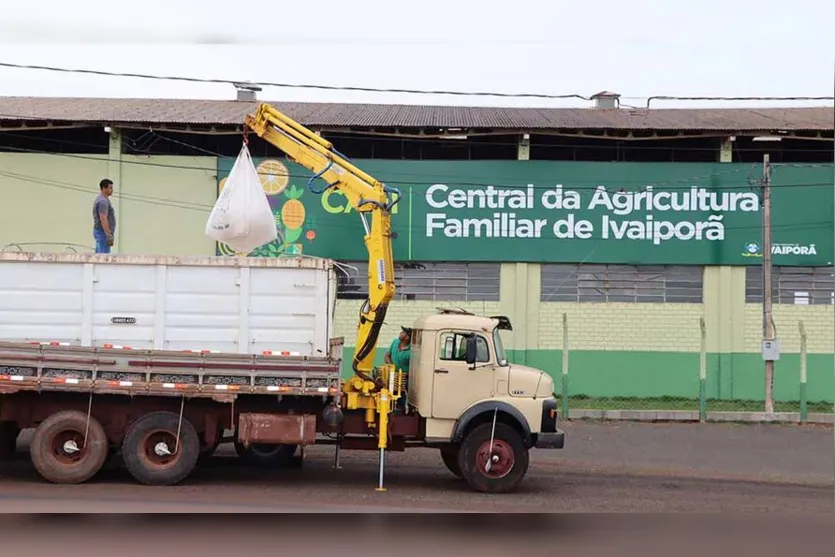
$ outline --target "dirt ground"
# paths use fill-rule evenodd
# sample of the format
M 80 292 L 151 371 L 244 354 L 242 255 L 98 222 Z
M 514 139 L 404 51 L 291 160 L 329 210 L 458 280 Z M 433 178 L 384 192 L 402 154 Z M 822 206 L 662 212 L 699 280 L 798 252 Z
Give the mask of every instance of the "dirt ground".
M 214 459 L 179 486 L 154 488 L 138 485 L 116 464 L 85 485 L 73 486 L 50 485 L 40 480 L 27 458 L 28 431 L 21 437 L 16 461 L 0 465 L 0 503 L 4 512 L 195 513 L 326 512 L 367 513 L 434 512 L 493 512 L 750 513 L 833 513 L 833 477 L 835 473 L 835 454 L 832 427 L 712 424 L 565 423 L 567 447 L 561 451 L 533 450 L 529 472 L 517 493 L 498 496 L 474 493 L 445 469 L 436 450 L 422 449 L 388 455 L 387 492 L 376 492 L 377 458 L 375 453 L 342 451 L 340 470 L 333 469 L 333 447 L 308 448 L 302 469 L 261 471 L 239 465 L 231 446 L 221 446 Z

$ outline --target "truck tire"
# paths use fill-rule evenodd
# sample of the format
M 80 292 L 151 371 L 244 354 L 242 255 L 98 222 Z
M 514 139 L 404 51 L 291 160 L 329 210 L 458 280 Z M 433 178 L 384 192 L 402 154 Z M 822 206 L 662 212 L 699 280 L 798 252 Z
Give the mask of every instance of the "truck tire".
M 240 441 L 234 441 L 235 449 L 242 462 L 248 465 L 267 468 L 280 468 L 290 466 L 294 461 L 294 456 L 297 450 L 298 446 L 294 444 L 287 445 L 283 444 L 275 445 L 256 443 L 251 444 L 247 449 Z
M 0 421 L 0 462 L 5 461 L 9 461 L 13 459 L 16 451 L 17 441 L 20 433 L 20 429 L 15 422 L 9 421 Z
M 92 417 L 88 418 L 86 413 L 78 411 L 60 411 L 46 418 L 36 429 L 30 445 L 30 454 L 33 465 L 42 478 L 53 483 L 62 484 L 79 484 L 88 480 L 101 470 L 108 456 L 109 444 L 105 431 L 99 421 Z
M 122 446 L 122 456 L 125 467 L 136 480 L 145 485 L 174 485 L 184 480 L 195 468 L 200 451 L 200 442 L 198 434 L 190 422 L 184 417 L 180 423 L 180 417 L 176 413 L 161 411 L 147 414 L 135 421 L 127 430 Z M 178 425 L 180 433 L 177 440 Z
M 460 446 L 458 457 L 458 463 L 464 477 L 472 488 L 483 493 L 505 493 L 514 490 L 524 477 L 529 465 L 529 452 L 521 435 L 513 427 L 500 422 L 496 424 L 493 440 L 493 457 L 490 471 L 485 471 L 490 449 L 492 427 L 492 421 L 477 426 L 467 434 Z
M 451 473 L 460 478 L 464 477 L 458 462 L 459 450 L 456 446 L 450 446 L 448 447 L 444 447 L 440 449 L 440 453 L 442 461 Z

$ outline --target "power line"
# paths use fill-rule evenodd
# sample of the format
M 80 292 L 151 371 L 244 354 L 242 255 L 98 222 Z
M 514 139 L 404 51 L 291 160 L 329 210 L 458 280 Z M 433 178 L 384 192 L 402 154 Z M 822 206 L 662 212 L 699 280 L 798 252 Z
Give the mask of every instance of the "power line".
M 672 100 L 695 101 L 832 101 L 835 97 L 829 96 L 727 96 L 675 96 L 657 95 L 648 97 L 647 96 L 646 109 L 650 109 L 650 104 L 652 100 Z
M 378 142 L 387 143 L 417 143 L 427 145 L 453 145 L 461 147 L 503 147 L 518 148 L 518 141 L 497 141 L 470 139 L 463 140 L 440 137 L 418 137 L 406 136 L 400 137 L 392 135 L 362 132 L 346 132 L 333 131 L 322 133 L 329 140 Z M 606 138 L 610 145 L 568 143 L 564 142 L 551 143 L 534 141 L 536 139 L 557 137 L 561 138 L 565 136 L 531 134 L 530 148 L 542 149 L 563 149 L 609 151 L 660 151 L 683 152 L 717 152 L 717 147 L 682 145 L 637 145 L 635 140 L 622 140 L 618 138 Z M 804 149 L 788 148 L 783 151 L 794 153 L 828 153 L 828 149 Z M 732 150 L 736 153 L 761 153 L 764 148 L 746 147 L 739 147 L 735 145 Z M 473 138 L 510 136 L 514 133 L 485 135 L 471 134 Z M 18 134 L 23 132 L 15 131 L 13 132 L 0 132 L 0 135 Z M 662 140 L 647 138 L 647 143 L 657 143 Z M 164 129 L 170 133 L 185 133 L 178 130 Z M 832 139 L 814 141 L 831 143 Z M 233 134 L 224 133 L 216 135 L 228 136 Z M 708 137 L 707 140 L 716 140 L 716 137 Z M 163 136 L 167 141 L 177 141 Z M 670 137 L 669 140 L 676 141 L 677 137 Z M 195 149 L 202 148 L 185 144 Z M 789 138 L 801 140 L 805 138 Z M 666 161 L 649 161 L 653 162 L 668 162 Z M 53 141 L 51 138 L 43 141 Z
M 130 194 L 126 194 L 121 192 L 115 192 L 114 198 L 156 205 L 168 206 L 180 209 L 191 210 L 208 213 L 210 212 L 213 206 L 196 203 L 189 201 L 179 201 L 170 199 Z M 40 177 L 0 170 L 0 176 L 26 182 L 93 195 L 96 193 L 91 187 L 73 183 L 49 179 L 41 178 Z
M 695 186 L 697 182 L 746 173 L 744 183 L 723 185 L 723 190 L 750 189 L 751 185 L 748 180 L 748 175 L 758 164 L 753 164 L 747 168 L 734 168 L 670 180 L 650 182 L 643 180 L 629 180 L 621 179 L 613 180 L 616 184 L 626 187 L 660 187 L 674 191 L 686 191 Z M 462 181 L 459 177 L 452 175 L 432 175 L 439 179 L 428 181 L 424 181 L 395 178 L 399 176 L 426 176 L 425 172 L 418 173 L 402 172 L 389 172 L 383 180 L 395 185 L 413 186 L 417 189 L 426 189 L 444 178 L 450 185 L 472 188 L 505 188 L 522 186 L 490 182 Z M 19 152 L 102 162 L 109 160 L 98 156 L 67 153 L 56 153 L 35 149 L 4 145 L 0 145 L 0 150 L 5 149 Z M 179 170 L 190 170 L 215 173 L 217 169 L 209 169 L 205 167 L 167 164 L 144 161 L 119 159 L 120 164 L 125 164 Z M 595 184 L 594 186 L 570 185 L 564 187 L 579 192 L 596 190 L 600 180 L 589 180 L 571 180 L 569 184 Z M 803 183 L 772 184 L 772 189 L 791 187 L 832 187 L 832 182 L 809 182 Z M 831 168 L 832 164 L 815 163 L 801 164 L 786 163 L 771 165 L 776 169 L 783 167 L 808 168 Z M 287 177 L 309 180 L 312 174 L 299 174 L 290 172 Z M 554 186 L 533 185 L 535 191 L 551 190 Z M 231 159 L 235 157 L 216 154 L 210 156 Z M 638 195 L 639 191 L 621 193 L 632 195 Z M 501 162 L 517 162 L 515 159 Z M 270 174 L 258 171 L 262 175 Z M 556 162 L 572 162 L 570 161 L 552 161 Z M 435 162 L 450 162 L 448 161 L 431 161 Z M 377 159 L 383 161 L 388 159 Z
M 452 145 L 460 147 L 492 148 L 497 147 L 518 148 L 518 141 L 498 141 L 469 139 L 465 140 L 440 137 L 395 136 L 388 134 L 381 135 L 362 132 L 345 132 L 333 131 L 322 134 L 329 140 L 352 141 L 375 143 L 411 143 L 429 145 Z M 715 153 L 718 148 L 709 146 L 681 145 L 637 145 L 634 140 L 620 142 L 617 138 L 608 139 L 612 145 L 584 144 L 565 142 L 550 143 L 534 141 L 535 138 L 563 137 L 545 134 L 541 135 L 532 134 L 530 147 L 544 150 L 571 149 L 578 151 L 613 151 L 634 152 L 645 151 L 696 152 Z M 0 131 L 0 136 L 10 138 L 14 136 L 49 143 L 65 144 L 93 148 L 106 148 L 104 144 L 26 134 L 50 130 L 28 130 L 24 128 L 18 131 Z M 789 148 L 782 151 L 794 154 L 801 153 L 828 153 L 829 149 Z M 736 153 L 760 153 L 765 149 L 753 147 L 739 147 L 735 145 L 732 150 Z M 652 160 L 650 161 L 617 161 L 621 162 L 641 162 L 700 163 L 716 161 L 671 161 Z M 163 132 L 189 135 L 190 131 L 165 128 Z M 172 143 L 178 141 L 150 128 L 151 132 Z M 199 134 L 217 137 L 227 137 L 241 132 L 224 133 Z M 25 119 L 23 116 L 0 113 L 0 118 Z M 205 152 L 204 148 L 188 143 L 183 143 L 187 148 Z M 510 136 L 514 134 L 493 134 L 492 137 Z M 473 138 L 492 136 L 473 134 Z M 658 143 L 659 140 L 648 139 L 647 142 Z M 391 159 L 395 160 L 428 160 L 426 159 Z M 832 139 L 826 138 L 826 143 L 832 143 Z M 211 153 L 217 156 L 228 156 L 217 153 Z M 576 162 L 601 162 L 596 160 Z M 669 140 L 676 141 L 675 136 Z M 61 131 L 61 127 L 54 130 Z M 709 137 L 710 141 L 716 137 Z M 791 138 L 803 140 L 805 138 Z
M 317 84 L 297 84 L 277 82 L 236 80 L 217 78 L 200 78 L 180 76 L 172 76 L 124 72 L 112 72 L 108 71 L 38 65 L 20 64 L 5 62 L 0 62 L 0 66 L 10 68 L 47 71 L 65 73 L 95 75 L 113 77 L 128 77 L 144 79 L 168 81 L 178 81 L 209 84 L 226 84 L 236 86 L 256 86 L 267 87 L 369 92 L 382 93 L 399 93 L 429 95 L 445 95 L 475 97 L 534 98 L 547 99 L 568 99 L 591 100 L 590 97 L 577 94 L 561 94 L 557 95 L 536 93 L 510 93 L 475 91 L 424 90 L 397 88 L 382 88 L 351 86 L 333 86 Z
M 113 196 L 118 199 L 122 200 L 176 208 L 201 212 L 208 215 L 213 206 L 161 198 L 131 194 L 125 194 L 118 191 Z M 91 188 L 78 184 L 42 178 L 0 170 L 0 176 L 60 189 L 79 192 L 91 195 L 95 193 Z M 348 222 L 341 217 L 328 215 L 317 218 L 323 228 L 331 229 L 354 230 L 360 230 L 360 225 L 358 221 Z M 825 221 L 799 222 L 775 224 L 771 228 L 798 231 L 815 230 L 832 226 L 832 222 Z M 423 232 L 424 228 L 419 225 L 410 225 L 404 222 L 395 224 L 395 230 L 402 231 Z M 752 225 L 734 226 L 724 226 L 724 230 L 761 230 L 761 223 Z M 527 241 L 538 240 L 536 241 L 551 240 L 553 238 L 534 238 Z M 825 185 L 831 188 L 831 183 Z
M 209 84 L 224 84 L 236 86 L 251 86 L 310 89 L 340 91 L 350 91 L 384 93 L 399 93 L 425 95 L 443 95 L 473 97 L 487 97 L 557 99 L 575 99 L 587 101 L 593 100 L 590 96 L 578 94 L 513 93 L 485 91 L 424 90 L 403 88 L 384 88 L 353 86 L 336 86 L 317 84 L 298 84 L 279 82 L 235 80 L 222 78 L 199 78 L 193 77 L 98 70 L 5 62 L 0 62 L 0 67 L 19 69 L 45 71 L 74 74 L 81 74 L 114 77 L 129 77 L 143 79 L 166 81 L 178 81 Z M 718 101 L 832 101 L 835 97 L 829 96 L 686 96 L 654 95 L 647 97 L 646 109 L 649 109 L 652 100 Z
M 210 210 L 211 206 L 152 197 L 132 195 L 121 195 L 117 193 L 115 197 L 126 200 L 173 207 L 181 209 L 194 210 L 207 214 Z M 44 180 L 29 176 L 0 171 L 0 176 L 4 176 L 48 186 L 76 191 L 81 193 L 92 194 L 91 188 L 79 185 L 51 180 Z M 330 217 L 318 218 L 316 228 L 334 231 L 342 233 L 352 230 L 359 233 L 359 222 L 349 222 L 336 216 Z M 783 223 L 774 225 L 771 227 L 789 232 L 809 231 L 829 228 L 833 224 L 827 221 L 813 222 Z M 419 225 L 411 225 L 407 223 L 397 223 L 395 229 L 399 231 L 416 232 L 423 232 L 423 228 Z M 761 224 L 733 226 L 724 226 L 724 231 L 745 230 L 761 230 Z M 539 241 L 548 241 L 554 238 L 535 238 Z
M 706 174 L 681 178 L 662 182 L 655 182 L 619 180 L 619 184 L 638 184 L 642 187 L 655 186 L 665 187 L 669 190 L 679 189 L 671 184 L 687 184 L 679 188 L 685 190 L 693 187 L 693 182 L 714 179 L 723 176 L 741 174 L 746 169 L 740 168 L 731 168 L 726 170 L 716 171 Z M 184 141 L 167 137 L 157 132 L 151 130 L 146 133 L 185 147 L 196 149 L 215 157 L 224 157 L 221 153 L 198 147 Z M 193 169 L 205 172 L 210 170 L 204 167 L 190 167 L 149 162 L 125 160 L 121 159 L 121 163 L 154 166 L 171 169 Z M 9 147 L 9 149 L 18 149 L 22 151 L 55 156 L 62 156 L 92 160 L 101 161 L 101 157 L 92 157 L 62 153 L 53 153 L 31 149 Z M 470 187 L 508 187 L 498 186 L 494 183 L 464 182 L 459 181 L 457 176 L 444 176 L 456 185 Z M 810 163 L 806 164 L 788 163 L 780 166 L 800 168 L 830 168 L 832 164 Z M 425 182 L 402 180 L 397 180 L 392 182 L 402 185 L 415 186 L 430 186 L 439 180 Z M 749 190 L 752 186 L 750 176 L 756 166 L 754 163 L 750 168 L 745 185 L 725 186 L 725 189 L 741 188 Z M 793 187 L 811 186 L 829 187 L 829 182 L 823 183 L 785 184 L 774 187 Z M 424 176 L 425 173 L 394 172 L 389 174 L 400 176 Z M 593 190 L 597 187 L 569 186 L 574 191 Z M 309 179 L 309 174 L 295 174 L 289 173 L 287 177 Z M 551 186 L 534 186 L 534 190 L 550 190 Z M 620 192 L 632 195 L 636 195 L 641 192 Z M 584 181 L 598 184 L 597 180 Z M 269 174 L 264 172 L 257 172 L 263 175 Z M 68 140 L 64 143 L 74 143 Z M 578 183 L 577 179 L 571 182 Z

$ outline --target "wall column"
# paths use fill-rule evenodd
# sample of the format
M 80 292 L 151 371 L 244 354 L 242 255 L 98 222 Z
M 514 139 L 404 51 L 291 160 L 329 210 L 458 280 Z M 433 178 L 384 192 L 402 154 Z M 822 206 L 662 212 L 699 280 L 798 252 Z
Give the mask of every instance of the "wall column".
M 719 154 L 719 162 L 726 163 L 733 162 L 732 152 L 733 144 L 735 138 L 730 136 L 722 139 L 721 142 Z
M 117 224 L 114 249 L 116 253 L 121 253 L 122 239 L 123 234 L 120 232 L 125 230 L 122 220 L 123 210 L 122 212 L 123 205 L 121 201 L 121 193 L 124 192 L 124 185 L 121 179 L 122 171 L 122 147 L 123 141 L 121 129 L 111 127 L 109 144 L 108 163 L 108 178 L 114 182 L 115 195 L 114 196 L 117 200 L 113 203 Z
M 502 313 L 510 318 L 514 331 L 501 335 L 508 340 L 507 348 L 514 351 L 514 362 L 525 365 L 527 361 L 527 351 L 538 346 L 539 333 L 538 329 L 539 321 L 540 273 L 539 264 L 519 263 L 501 263 L 501 285 L 500 306 Z M 519 137 L 517 145 L 517 160 L 530 160 L 530 138 L 527 132 Z
M 517 145 L 517 160 L 530 160 L 530 138 L 528 133 L 524 133 L 519 139 Z
M 502 313 L 510 318 L 514 330 L 502 336 L 508 340 L 508 348 L 515 352 L 514 361 L 523 365 L 527 362 L 527 350 L 538 347 L 539 329 L 540 291 L 540 270 L 538 264 L 516 263 L 503 263 L 501 269 L 500 308 Z
M 733 396 L 733 354 L 744 351 L 745 305 L 745 266 L 707 266 L 704 275 L 704 305 L 707 339 L 706 346 L 708 353 L 716 356 L 709 361 L 708 378 L 708 396 L 726 398 Z M 722 138 L 718 155 L 720 163 L 733 163 L 733 137 Z

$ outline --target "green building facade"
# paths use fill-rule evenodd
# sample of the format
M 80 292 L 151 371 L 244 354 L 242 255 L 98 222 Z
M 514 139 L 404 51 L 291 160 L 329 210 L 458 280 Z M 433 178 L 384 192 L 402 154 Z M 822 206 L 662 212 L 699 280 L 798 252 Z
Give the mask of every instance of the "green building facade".
M 715 401 L 761 401 L 764 396 L 761 301 L 762 221 L 760 181 L 762 165 L 734 163 L 612 163 L 533 161 L 400 161 L 354 160 L 358 166 L 401 193 L 393 219 L 395 257 L 398 263 L 398 292 L 389 312 L 380 347 L 395 335 L 398 327 L 441 305 L 463 307 L 478 313 L 510 315 L 515 329 L 506 338 L 515 362 L 546 369 L 559 380 L 564 364 L 563 349 L 570 351 L 570 394 L 589 398 L 697 399 L 701 351 L 707 354 L 707 397 Z M 799 400 L 801 325 L 805 329 L 809 401 L 833 401 L 831 273 L 832 259 L 832 165 L 776 165 L 771 170 L 773 208 L 774 318 L 783 353 L 776 365 L 775 401 L 788 402 Z M 337 190 L 318 193 L 325 185 L 300 167 L 279 159 L 256 159 L 282 236 L 275 243 L 257 249 L 252 255 L 271 256 L 300 253 L 332 258 L 346 263 L 338 307 L 338 332 L 353 343 L 357 309 L 365 290 L 366 265 L 361 222 Z M 236 159 L 218 159 L 218 181 L 221 188 Z M 217 253 L 232 253 L 222 244 Z

